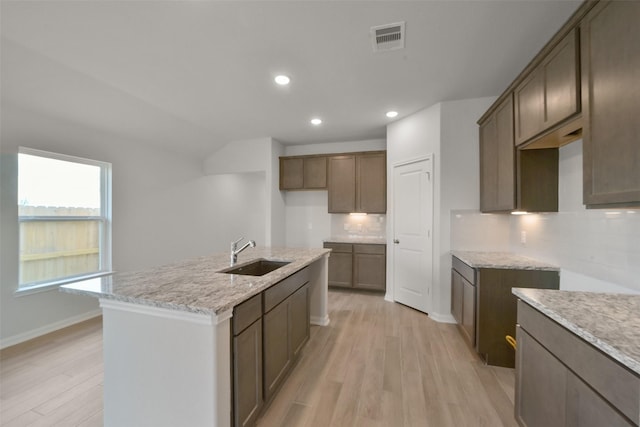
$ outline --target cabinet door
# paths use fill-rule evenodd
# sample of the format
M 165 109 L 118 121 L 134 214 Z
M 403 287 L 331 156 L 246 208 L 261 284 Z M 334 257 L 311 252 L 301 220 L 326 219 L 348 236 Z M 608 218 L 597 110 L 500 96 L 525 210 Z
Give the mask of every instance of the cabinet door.
M 303 159 L 304 189 L 323 189 L 327 188 L 327 157 L 307 157 Z
M 290 322 L 289 329 L 292 357 L 294 360 L 298 357 L 300 352 L 309 338 L 310 319 L 309 300 L 309 286 L 305 285 L 289 297 Z
M 264 364 L 264 397 L 265 401 L 271 398 L 280 384 L 284 379 L 290 367 L 291 361 L 289 326 L 289 305 L 288 300 L 285 300 L 263 316 L 263 342 L 264 346 L 263 350 Z
M 348 213 L 356 211 L 356 159 L 355 155 L 347 155 L 343 156 L 329 157 L 328 199 L 328 209 L 329 213 Z
M 517 345 L 515 407 L 515 416 L 520 425 L 531 427 L 547 427 L 564 426 L 566 421 L 566 399 L 568 369 L 557 359 L 522 329 L 518 325 L 517 330 Z
M 566 427 L 628 427 L 634 425 L 616 411 L 608 402 L 595 392 L 583 381 L 569 370 L 567 380 L 567 408 L 566 412 L 567 416 L 566 423 Z
M 452 289 L 451 302 L 451 311 L 452 315 L 458 324 L 462 326 L 463 292 L 463 286 L 462 282 L 463 278 L 459 273 L 452 269 L 452 278 L 451 285 Z
M 550 51 L 538 66 L 514 89 L 515 117 L 515 144 L 519 145 L 577 113 L 580 109 L 578 83 L 576 30 L 572 30 L 559 44 Z
M 246 426 L 254 424 L 263 404 L 262 375 L 262 321 L 260 318 L 238 335 L 233 338 L 233 390 L 234 426 Z
M 386 290 L 386 248 L 382 245 L 354 245 L 354 288 L 384 291 Z
M 480 181 L 481 207 L 482 212 L 503 211 L 515 210 L 515 154 L 513 128 L 513 104 L 512 99 L 509 95 L 498 107 L 490 119 L 480 126 L 480 168 L 481 172 Z
M 333 252 L 333 250 L 329 257 L 328 272 L 328 285 L 334 287 L 344 287 L 351 288 L 353 284 L 353 264 L 352 253 L 347 253 Z
M 356 193 L 356 211 L 370 213 L 386 213 L 386 153 L 376 153 L 374 154 L 357 154 L 356 175 L 357 190 Z
M 302 189 L 304 185 L 303 174 L 303 158 L 280 158 L 280 190 L 289 190 Z
M 462 296 L 463 300 L 462 309 L 462 328 L 466 335 L 471 345 L 475 347 L 476 327 L 476 287 L 472 284 L 463 278 L 462 279 Z
M 540 67 L 544 83 L 544 113 L 542 126 L 543 130 L 551 127 L 570 117 L 580 111 L 580 96 L 578 72 L 577 37 L 577 30 L 573 29 L 547 56 Z
M 514 91 L 515 109 L 515 143 L 518 145 L 526 141 L 541 131 L 543 123 L 544 99 L 544 75 L 541 69 L 534 69 Z
M 636 205 L 640 204 L 640 61 L 640 1 L 604 1 L 599 3 L 590 11 L 582 22 L 581 42 L 583 113 L 583 153 L 584 203 L 591 206 L 611 204 Z

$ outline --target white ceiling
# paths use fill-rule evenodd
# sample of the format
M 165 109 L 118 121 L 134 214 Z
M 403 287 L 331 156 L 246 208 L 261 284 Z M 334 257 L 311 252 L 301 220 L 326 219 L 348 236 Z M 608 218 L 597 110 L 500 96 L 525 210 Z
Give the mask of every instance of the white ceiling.
M 3 108 L 16 107 L 76 123 L 127 138 L 199 155 L 212 152 L 225 142 L 269 136 L 286 144 L 299 144 L 384 138 L 389 121 L 384 114 L 389 109 L 399 110 L 398 119 L 441 101 L 499 95 L 578 6 L 580 1 L 511 0 L 493 1 L 230 1 L 1 1 L 1 89 Z M 371 26 L 406 21 L 406 49 L 373 54 L 369 30 Z M 285 73 L 293 78 L 289 88 L 278 87 L 272 82 L 276 73 Z M 308 124 L 314 115 L 325 121 L 319 128 Z

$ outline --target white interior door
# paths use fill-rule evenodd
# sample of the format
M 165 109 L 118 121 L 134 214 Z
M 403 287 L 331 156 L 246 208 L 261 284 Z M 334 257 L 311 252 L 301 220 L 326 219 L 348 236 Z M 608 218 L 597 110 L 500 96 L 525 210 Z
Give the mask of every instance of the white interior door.
M 431 309 L 433 251 L 432 246 L 433 198 L 433 154 L 424 159 L 394 166 L 393 201 L 393 229 L 394 233 L 393 248 L 394 255 L 393 262 L 394 300 L 423 312 L 428 313 Z

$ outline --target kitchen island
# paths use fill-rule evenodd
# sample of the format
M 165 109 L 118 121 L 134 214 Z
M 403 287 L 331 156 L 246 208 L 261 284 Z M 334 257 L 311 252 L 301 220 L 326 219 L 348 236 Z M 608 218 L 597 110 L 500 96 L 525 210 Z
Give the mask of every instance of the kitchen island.
M 233 308 L 306 268 L 308 272 L 310 320 L 312 324 L 327 325 L 327 269 L 329 249 L 256 248 L 245 251 L 237 262 L 239 266 L 258 258 L 285 261 L 290 263 L 262 276 L 249 276 L 223 273 L 229 266 L 229 253 L 221 253 L 136 272 L 125 273 L 68 284 L 61 287 L 64 292 L 98 297 L 103 313 L 104 395 L 104 426 L 230 426 L 232 418 L 231 345 L 232 340 L 231 323 Z

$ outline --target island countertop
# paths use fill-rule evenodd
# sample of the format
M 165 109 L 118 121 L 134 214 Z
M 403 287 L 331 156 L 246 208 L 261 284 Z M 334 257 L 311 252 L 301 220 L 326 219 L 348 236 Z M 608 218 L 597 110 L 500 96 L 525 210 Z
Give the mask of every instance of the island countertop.
M 553 290 L 513 288 L 512 293 L 531 306 L 631 370 L 640 376 L 640 295 L 619 294 Z
M 500 269 L 529 270 L 556 271 L 560 271 L 560 267 L 555 265 L 512 253 L 508 252 L 492 252 L 470 251 L 459 251 L 455 250 L 450 253 L 473 268 Z
M 319 248 L 249 248 L 239 255 L 237 266 L 259 258 L 291 262 L 284 266 L 260 277 L 219 273 L 229 267 L 229 253 L 219 253 L 134 272 L 124 272 L 102 277 L 80 281 L 61 286 L 61 291 L 69 293 L 182 311 L 205 314 L 218 314 L 229 310 L 237 305 L 328 254 L 331 250 Z

